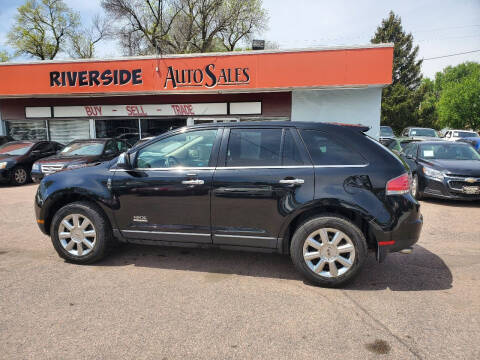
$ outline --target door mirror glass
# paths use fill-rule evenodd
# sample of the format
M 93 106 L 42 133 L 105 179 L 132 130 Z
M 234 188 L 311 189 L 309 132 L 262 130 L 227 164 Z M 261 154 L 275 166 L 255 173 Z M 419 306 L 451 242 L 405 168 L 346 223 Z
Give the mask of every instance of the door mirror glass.
M 130 160 L 130 157 L 128 153 L 124 152 L 125 153 L 120 154 L 118 158 L 117 163 L 116 165 L 117 169 L 131 170 L 132 168 Z

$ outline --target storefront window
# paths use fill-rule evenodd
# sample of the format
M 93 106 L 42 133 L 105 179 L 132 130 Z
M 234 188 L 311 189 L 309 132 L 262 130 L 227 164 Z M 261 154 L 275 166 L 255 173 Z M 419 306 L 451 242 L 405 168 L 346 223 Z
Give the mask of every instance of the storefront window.
M 159 135 L 167 131 L 182 127 L 186 125 L 186 118 L 173 118 L 169 119 L 141 119 L 142 138 Z
M 30 120 L 26 121 L 6 121 L 7 134 L 14 138 L 16 140 L 47 140 L 47 128 L 45 120 Z
M 139 133 L 138 123 L 138 119 L 125 119 L 121 120 L 95 120 L 96 136 L 98 138 L 116 138 L 125 140 L 129 146 L 133 146 L 140 138 Z
M 79 119 L 71 119 L 69 120 L 50 120 L 49 123 L 50 140 L 58 142 L 65 145 L 75 140 L 80 139 L 90 139 L 90 129 L 89 120 Z

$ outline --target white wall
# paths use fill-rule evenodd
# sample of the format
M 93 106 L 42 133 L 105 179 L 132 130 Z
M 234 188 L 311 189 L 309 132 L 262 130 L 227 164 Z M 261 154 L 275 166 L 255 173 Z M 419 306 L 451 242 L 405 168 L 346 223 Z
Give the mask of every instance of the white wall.
M 294 90 L 292 93 L 292 112 L 291 121 L 335 122 L 353 124 L 361 124 L 371 127 L 367 134 L 378 139 L 379 135 L 381 102 L 381 87 L 374 88 L 352 89 L 318 90 Z

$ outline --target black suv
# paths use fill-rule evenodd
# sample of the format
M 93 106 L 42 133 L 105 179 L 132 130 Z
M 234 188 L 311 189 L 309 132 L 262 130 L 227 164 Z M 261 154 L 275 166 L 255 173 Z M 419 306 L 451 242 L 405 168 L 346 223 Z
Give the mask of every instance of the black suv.
M 418 203 L 410 193 L 410 179 L 404 166 L 398 158 L 380 144 L 362 133 L 366 128 L 317 123 L 275 122 L 207 124 L 179 129 L 164 134 L 134 148 L 109 162 L 50 175 L 41 181 L 35 200 L 37 222 L 44 233 L 50 235 L 54 246 L 60 256 L 74 263 L 90 263 L 101 259 L 115 241 L 145 244 L 205 246 L 235 249 L 289 253 L 297 269 L 312 282 L 325 286 L 336 286 L 344 283 L 356 275 L 364 263 L 369 249 L 376 252 L 377 260 L 382 261 L 388 253 L 411 247 L 418 240 L 423 222 Z

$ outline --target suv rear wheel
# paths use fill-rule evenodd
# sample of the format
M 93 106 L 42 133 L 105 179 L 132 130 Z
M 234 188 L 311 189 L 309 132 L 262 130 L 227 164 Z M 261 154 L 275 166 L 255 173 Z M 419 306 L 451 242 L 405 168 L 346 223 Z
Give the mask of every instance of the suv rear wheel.
M 333 215 L 327 215 L 308 220 L 300 225 L 295 232 L 292 239 L 290 251 L 293 262 L 298 270 L 310 281 L 317 285 L 328 287 L 336 287 L 344 284 L 358 274 L 367 256 L 367 247 L 366 240 L 362 232 L 350 221 L 344 218 Z
M 112 235 L 107 221 L 99 208 L 94 204 L 86 202 L 76 202 L 62 207 L 55 215 L 53 219 L 50 232 L 53 245 L 59 256 L 73 263 L 82 264 L 92 263 L 99 260 L 105 256 L 112 242 Z

